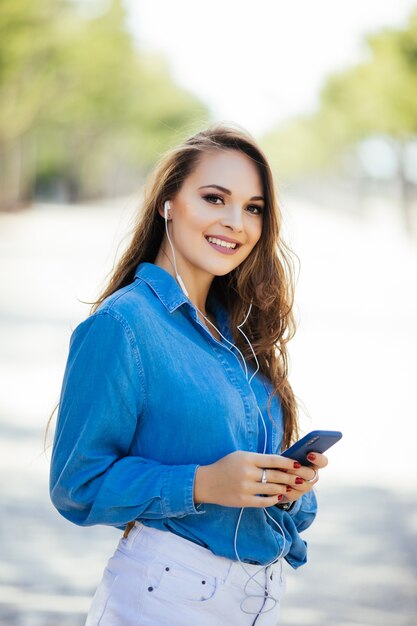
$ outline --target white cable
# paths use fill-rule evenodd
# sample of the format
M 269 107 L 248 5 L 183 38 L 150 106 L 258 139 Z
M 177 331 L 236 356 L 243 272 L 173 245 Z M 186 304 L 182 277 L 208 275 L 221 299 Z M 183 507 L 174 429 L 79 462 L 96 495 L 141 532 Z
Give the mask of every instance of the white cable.
M 177 269 L 175 255 L 174 250 L 169 233 L 167 225 L 167 216 L 169 201 L 164 202 L 164 209 L 165 227 L 167 235 L 173 254 L 173 258 L 176 277 L 179 282 L 182 289 L 186 296 L 186 297 L 190 298 L 187 290 L 183 282 L 181 277 L 179 275 Z
M 268 567 L 281 559 L 285 549 L 285 535 L 280 525 L 269 513 L 265 506 L 263 509 L 265 514 L 275 523 L 279 530 L 283 539 L 283 545 L 279 556 L 268 563 L 251 575 L 246 569 L 238 554 L 237 547 L 237 540 L 238 532 L 243 512 L 245 507 L 241 507 L 234 537 L 234 549 L 237 560 L 242 568 L 249 577 L 244 586 L 245 597 L 240 604 L 240 609 L 247 614 L 253 614 L 257 616 L 254 623 L 259 615 L 271 611 L 279 601 L 270 594 L 266 587 L 256 580 L 253 581 L 262 588 L 263 594 L 248 594 L 246 590 L 248 583 L 261 571 L 265 571 L 265 576 Z M 219 330 L 199 309 L 190 299 L 191 304 L 197 309 L 202 316 L 219 334 L 227 343 L 238 351 L 242 359 L 246 379 L 250 385 L 253 378 L 259 370 L 259 363 L 252 346 L 248 338 L 241 328 L 248 319 L 252 306 L 252 302 L 242 323 L 237 327 L 249 345 L 257 365 L 257 369 L 248 380 L 248 372 L 245 358 L 237 346 L 228 340 Z M 247 599 L 256 597 L 263 598 L 265 601 L 269 599 L 273 601 L 272 607 L 266 610 L 262 610 L 266 602 L 262 606 L 260 611 L 247 611 L 242 608 L 242 605 Z M 174 248 L 168 231 L 167 220 L 167 201 L 164 206 L 165 228 L 172 252 L 176 277 L 185 295 L 189 300 L 189 295 L 181 278 L 178 273 L 176 263 Z M 263 454 L 265 454 L 267 443 L 267 428 L 260 408 L 255 400 L 258 411 L 261 417 L 264 429 L 264 443 Z M 236 354 L 232 350 L 231 352 L 236 358 L 240 366 L 242 366 Z

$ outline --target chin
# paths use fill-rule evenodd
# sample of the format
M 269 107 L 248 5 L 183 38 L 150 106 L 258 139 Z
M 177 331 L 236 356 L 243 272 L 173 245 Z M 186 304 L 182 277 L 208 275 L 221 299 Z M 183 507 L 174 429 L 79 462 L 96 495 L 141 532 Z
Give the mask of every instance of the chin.
M 236 263 L 236 259 L 225 256 L 225 258 L 221 258 L 217 260 L 211 260 L 205 259 L 204 263 L 201 262 L 201 257 L 196 259 L 190 258 L 189 262 L 201 271 L 205 272 L 213 276 L 222 276 L 226 275 L 235 269 L 241 264 L 242 260 Z
M 208 271 L 215 276 L 224 276 L 228 274 L 234 270 L 239 265 L 233 264 L 234 265 L 230 264 L 229 265 L 225 264 L 219 264 L 218 266 L 214 267 L 209 270 Z

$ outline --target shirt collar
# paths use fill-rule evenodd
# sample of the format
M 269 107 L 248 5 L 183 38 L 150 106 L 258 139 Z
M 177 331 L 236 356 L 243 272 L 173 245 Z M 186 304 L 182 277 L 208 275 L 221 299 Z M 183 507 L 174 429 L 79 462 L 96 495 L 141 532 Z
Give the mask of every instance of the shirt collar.
M 174 311 L 183 304 L 187 304 L 196 310 L 195 306 L 185 295 L 174 277 L 167 271 L 158 265 L 148 262 L 140 262 L 137 266 L 135 272 L 135 276 L 140 278 L 149 285 L 159 299 L 170 313 Z M 231 341 L 233 340 L 228 323 L 228 313 L 226 308 L 219 300 L 215 293 L 210 290 L 207 303 L 215 315 L 219 328 L 224 335 Z
M 172 312 L 182 304 L 190 301 L 182 291 L 175 278 L 167 271 L 158 265 L 148 262 L 140 262 L 137 266 L 135 272 L 135 276 L 140 278 L 149 285 L 170 313 Z

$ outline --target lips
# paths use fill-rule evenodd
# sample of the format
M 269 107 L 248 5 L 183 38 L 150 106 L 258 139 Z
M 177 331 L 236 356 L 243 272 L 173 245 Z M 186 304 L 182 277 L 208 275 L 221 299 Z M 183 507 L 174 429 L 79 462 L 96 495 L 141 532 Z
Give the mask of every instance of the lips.
M 228 243 L 236 243 L 238 247 L 239 246 L 242 245 L 241 242 L 238 241 L 225 236 L 221 236 L 213 234 L 207 234 L 209 235 L 205 236 L 206 240 L 209 236 L 210 237 L 219 239 Z
M 207 237 L 205 237 L 208 244 L 217 251 L 223 254 L 230 255 L 235 254 L 240 247 L 241 244 L 237 244 L 235 248 L 228 248 L 208 241 Z

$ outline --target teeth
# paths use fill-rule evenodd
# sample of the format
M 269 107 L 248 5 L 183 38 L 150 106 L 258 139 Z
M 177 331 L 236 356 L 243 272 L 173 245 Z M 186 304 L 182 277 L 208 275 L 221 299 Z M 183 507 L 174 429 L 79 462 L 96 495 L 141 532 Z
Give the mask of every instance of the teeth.
M 222 240 L 215 238 L 211 237 L 207 237 L 207 239 L 208 241 L 227 248 L 232 248 L 234 249 L 237 245 L 236 243 L 232 243 L 226 242 Z

